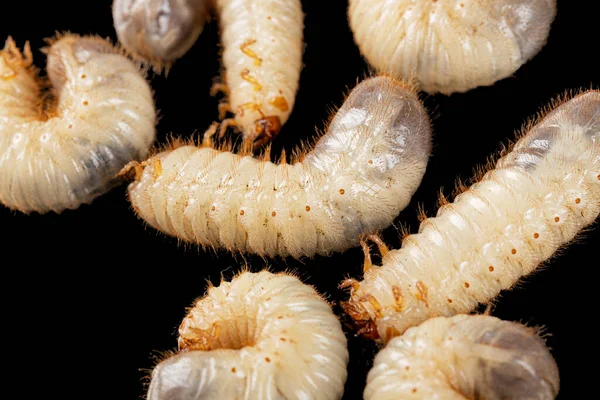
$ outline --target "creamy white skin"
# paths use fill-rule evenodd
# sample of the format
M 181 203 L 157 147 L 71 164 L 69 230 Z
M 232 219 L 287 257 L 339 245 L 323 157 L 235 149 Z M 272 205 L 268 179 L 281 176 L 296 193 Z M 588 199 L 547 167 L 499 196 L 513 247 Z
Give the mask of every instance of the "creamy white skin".
M 184 55 L 193 45 L 201 33 L 208 17 L 210 0 L 114 0 L 112 8 L 113 22 L 120 44 L 136 57 L 144 59 L 153 63 L 157 66 L 167 65 Z
M 371 233 L 388 226 L 408 203 L 423 177 L 431 148 L 431 130 L 428 115 L 415 93 L 400 83 L 386 77 L 366 79 L 354 88 L 331 122 L 328 131 L 302 160 L 293 164 L 276 164 L 213 149 L 185 146 L 159 153 L 144 162 L 145 168 L 129 186 L 129 198 L 138 215 L 153 227 L 183 240 L 230 251 L 252 253 L 270 257 L 291 255 L 296 258 L 342 251 L 357 245 L 361 234 Z
M 470 399 L 493 400 L 509 399 L 534 400 L 553 400 L 559 392 L 559 373 L 556 363 L 544 342 L 533 330 L 517 323 L 505 321 L 490 316 L 461 314 L 449 318 L 443 317 L 431 318 L 420 325 L 409 329 L 401 336 L 394 338 L 377 355 L 368 376 L 364 396 L 365 400 L 423 399 L 432 400 L 465 400 Z
M 557 107 L 526 133 L 508 154 L 498 160 L 494 169 L 486 173 L 480 181 L 456 197 L 454 201 L 440 208 L 436 217 L 423 220 L 418 233 L 405 237 L 401 249 L 390 251 L 382 257 L 382 266 L 367 269 L 362 282 L 351 282 L 351 297 L 346 309 L 365 330 L 384 342 L 433 316 L 449 316 L 473 311 L 479 303 L 486 303 L 530 273 L 597 219 L 600 213 L 600 91 L 588 91 Z
M 207 295 L 195 303 L 179 328 L 179 353 L 159 363 L 153 371 L 147 400 L 194 400 L 205 399 L 253 400 L 291 400 L 295 399 L 334 400 L 342 397 L 347 374 L 348 353 L 346 338 L 339 322 L 328 303 L 312 288 L 293 276 L 262 271 L 258 273 L 244 272 L 229 282 L 222 282 L 220 286 L 210 288 Z
M 223 50 L 224 82 L 228 89 L 227 102 L 234 115 L 235 124 L 243 134 L 245 139 L 257 140 L 258 144 L 267 142 L 272 139 L 287 120 L 293 108 L 302 67 L 303 41 L 303 14 L 300 0 L 215 0 L 217 13 L 221 30 L 221 39 Z
M 355 40 L 361 52 L 369 63 L 380 71 L 393 73 L 406 79 L 415 77 L 424 92 L 450 94 L 456 92 L 464 92 L 479 86 L 487 86 L 511 75 L 537 54 L 546 43 L 552 22 L 556 14 L 556 0 L 357 0 L 349 0 L 348 18 Z
M 54 42 L 49 48 L 47 72 L 56 102 L 48 102 L 43 98 L 38 78 L 32 66 L 32 56 L 27 44 L 22 55 L 10 37 L 0 55 L 0 201 L 6 206 L 26 213 L 54 211 L 58 213 L 66 209 L 74 209 L 106 192 L 119 182 L 115 175 L 129 162 L 146 156 L 155 138 L 156 115 L 151 89 L 141 72 L 128 58 L 118 53 L 112 45 L 99 38 L 68 35 Z

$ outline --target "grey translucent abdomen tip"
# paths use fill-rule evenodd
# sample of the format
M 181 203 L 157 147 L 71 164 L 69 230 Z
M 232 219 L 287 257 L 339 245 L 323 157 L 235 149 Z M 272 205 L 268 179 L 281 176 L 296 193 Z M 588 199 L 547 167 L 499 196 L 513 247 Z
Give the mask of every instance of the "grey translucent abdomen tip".
M 494 357 L 486 357 L 482 351 L 478 364 L 480 377 L 476 381 L 476 398 L 483 398 L 487 400 L 514 399 L 553 399 L 557 396 L 559 389 L 559 374 L 557 365 L 542 339 L 529 328 L 512 322 L 498 320 L 498 327 L 490 327 L 475 343 L 490 346 L 493 350 Z M 486 319 L 478 318 L 473 320 L 473 324 L 489 324 Z

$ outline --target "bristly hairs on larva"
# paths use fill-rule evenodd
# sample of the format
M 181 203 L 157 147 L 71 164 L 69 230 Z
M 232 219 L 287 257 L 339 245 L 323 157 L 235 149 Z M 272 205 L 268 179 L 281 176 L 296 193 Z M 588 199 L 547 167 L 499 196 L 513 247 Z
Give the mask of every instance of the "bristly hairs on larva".
M 452 194 L 453 199 L 460 194 L 468 190 L 470 186 L 480 181 L 484 177 L 486 173 L 494 169 L 498 160 L 511 152 L 518 141 L 523 137 L 535 126 L 540 123 L 550 113 L 558 107 L 589 90 L 600 91 L 591 85 L 589 89 L 583 88 L 567 90 L 552 99 L 539 109 L 533 117 L 528 117 L 521 127 L 521 128 L 515 131 L 512 139 L 508 139 L 506 144 L 501 144 L 502 148 L 494 154 L 486 157 L 486 162 L 482 165 L 476 165 L 473 169 L 472 176 L 465 180 L 456 179 L 456 186 Z

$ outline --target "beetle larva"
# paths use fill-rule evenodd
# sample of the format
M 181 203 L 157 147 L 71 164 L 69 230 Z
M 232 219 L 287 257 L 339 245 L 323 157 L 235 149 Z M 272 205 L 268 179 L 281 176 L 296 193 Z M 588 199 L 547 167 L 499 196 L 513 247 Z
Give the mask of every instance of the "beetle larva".
M 226 88 L 227 100 L 221 107 L 232 111 L 235 115 L 234 120 L 225 120 L 224 126 L 234 124 L 243 134 L 244 139 L 255 141 L 255 147 L 268 142 L 278 133 L 281 127 L 287 120 L 294 105 L 302 65 L 303 43 L 303 21 L 304 17 L 300 0 L 256 0 L 252 2 L 245 0 L 216 0 L 216 7 L 221 29 L 221 41 L 223 49 L 224 83 Z
M 128 169 L 135 167 L 136 175 L 128 190 L 130 201 L 138 216 L 158 230 L 186 241 L 214 248 L 273 257 L 290 255 L 296 258 L 343 251 L 359 243 L 359 235 L 376 231 L 391 224 L 400 211 L 407 205 L 423 178 L 431 148 L 431 128 L 427 112 L 414 91 L 400 82 L 383 76 L 365 80 L 354 88 L 332 120 L 328 131 L 308 154 L 303 155 L 293 164 L 282 163 L 278 165 L 251 157 L 211 148 L 188 145 L 160 152 L 142 163 L 130 165 Z
M 332 400 L 341 398 L 347 376 L 348 353 L 347 342 L 340 323 L 327 302 L 310 286 L 291 275 L 264 271 L 257 273 L 243 272 L 230 282 L 223 282 L 217 287 L 211 287 L 205 297 L 197 301 L 180 326 L 178 342 L 179 352 L 161 362 L 153 369 L 147 400 L 235 399 L 258 400 L 281 399 L 299 399 Z
M 504 321 L 491 316 L 459 314 L 449 318 L 443 317 L 432 318 L 417 326 L 409 328 L 404 334 L 391 340 L 376 356 L 373 368 L 369 371 L 364 396 L 364 400 L 404 399 L 440 399 L 451 400 L 480 399 L 484 400 L 521 399 L 554 400 L 559 391 L 559 372 L 555 361 L 543 340 L 535 330 L 514 322 Z
M 115 0 L 112 10 L 115 28 L 120 41 L 133 55 L 152 64 L 157 71 L 171 64 L 189 50 L 201 33 L 211 7 L 215 8 L 220 27 L 223 52 L 223 82 L 215 85 L 213 89 L 223 91 L 228 98 L 219 105 L 221 119 L 231 110 L 235 117 L 225 119 L 220 134 L 229 126 L 234 126 L 242 133 L 245 140 L 254 141 L 255 148 L 272 140 L 289 117 L 294 104 L 302 66 L 304 16 L 300 0 L 215 0 L 209 4 L 209 0 Z
M 168 66 L 187 52 L 196 41 L 203 29 L 209 14 L 209 0 L 114 0 L 112 7 L 113 22 L 119 42 L 137 59 L 141 59 L 151 63 L 158 72 Z
M 416 78 L 423 90 L 429 93 L 443 93 L 464 92 L 479 86 L 487 86 L 511 75 L 538 53 L 545 44 L 556 13 L 556 0 L 400 0 L 396 1 L 372 0 L 349 0 L 348 18 L 356 42 L 361 52 L 370 64 L 381 71 L 394 73 L 404 78 Z
M 481 180 L 457 196 L 454 201 L 440 207 L 435 218 L 424 219 L 417 234 L 406 236 L 400 250 L 383 251 L 382 266 L 372 268 L 367 258 L 363 282 L 348 280 L 342 284 L 351 287 L 351 299 L 344 307 L 367 334 L 384 342 L 433 316 L 446 316 L 471 312 L 478 304 L 490 301 L 502 290 L 509 289 L 524 276 L 528 275 L 597 218 L 600 212 L 600 91 L 587 91 L 556 107 L 521 137 L 511 151 L 498 160 L 495 167 L 485 174 Z
M 146 156 L 155 138 L 156 113 L 151 89 L 140 70 L 107 41 L 96 37 L 82 37 L 75 35 L 65 35 L 54 40 L 47 50 L 47 72 L 51 93 L 42 92 L 36 69 L 32 65 L 32 53 L 27 42 L 22 54 L 10 37 L 0 55 L 0 200 L 6 206 L 26 213 L 54 211 L 58 213 L 66 209 L 74 209 L 106 192 L 119 182 L 116 175 L 126 163 Z M 53 100 L 46 101 L 50 93 Z

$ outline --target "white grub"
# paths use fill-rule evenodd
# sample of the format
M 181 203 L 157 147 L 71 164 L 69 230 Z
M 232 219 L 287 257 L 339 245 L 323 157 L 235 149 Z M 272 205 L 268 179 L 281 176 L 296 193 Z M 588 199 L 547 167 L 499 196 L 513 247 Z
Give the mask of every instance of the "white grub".
M 222 79 L 213 88 L 213 95 L 223 91 L 227 97 L 219 104 L 220 118 L 224 119 L 220 135 L 224 134 L 228 127 L 232 127 L 256 148 L 271 141 L 278 133 L 289 117 L 294 105 L 302 68 L 304 16 L 301 0 L 115 0 L 112 8 L 114 24 L 119 40 L 134 58 L 150 64 L 158 72 L 167 69 L 190 49 L 200 35 L 212 9 L 219 23 L 221 40 L 223 70 Z M 233 117 L 225 118 L 231 112 Z
M 129 198 L 138 216 L 154 228 L 185 241 L 213 248 L 272 257 L 327 255 L 359 245 L 359 235 L 375 232 L 390 225 L 410 200 L 424 175 L 431 148 L 431 128 L 427 112 L 412 89 L 391 78 L 382 76 L 364 80 L 354 88 L 334 117 L 327 132 L 307 154 L 301 154 L 297 162 L 279 164 L 212 148 L 186 145 L 160 152 L 135 167 L 136 177 L 129 187 Z
M 246 400 L 297 399 L 332 400 L 341 398 L 347 376 L 348 353 L 347 342 L 340 323 L 327 302 L 310 286 L 303 283 L 297 278 L 288 274 L 263 271 L 258 273 L 242 272 L 230 282 L 223 282 L 217 287 L 211 287 L 205 297 L 195 302 L 179 328 L 179 352 L 159 363 L 153 370 L 147 400 L 242 399 Z
M 438 317 L 429 319 L 420 325 L 410 328 L 402 335 L 391 340 L 377 355 L 368 376 L 364 396 L 364 400 L 425 399 L 463 400 L 470 399 L 492 400 L 509 399 L 554 400 L 559 391 L 559 372 L 555 361 L 543 340 L 535 330 L 514 322 L 504 321 L 492 316 L 459 314 L 452 317 Z
M 223 50 L 223 63 L 224 71 L 223 82 L 227 99 L 221 106 L 222 110 L 228 110 L 234 113 L 233 120 L 226 119 L 223 126 L 233 125 L 242 133 L 245 140 L 253 141 L 256 147 L 269 142 L 279 131 L 289 117 L 294 105 L 302 68 L 304 16 L 300 0 L 216 0 L 216 9 L 221 29 L 221 42 Z
M 453 202 L 442 205 L 434 218 L 425 219 L 421 224 L 418 233 L 407 236 L 399 250 L 392 250 L 383 255 L 381 267 L 373 267 L 367 262 L 362 282 L 350 280 L 343 284 L 351 288 L 350 301 L 345 304 L 346 310 L 366 334 L 385 343 L 395 336 L 433 316 L 446 316 L 472 312 L 478 305 L 490 302 L 503 290 L 509 289 L 551 257 L 597 219 L 600 213 L 600 91 L 586 91 L 552 109 L 535 125 L 531 124 L 509 152 L 475 184 L 458 195 Z
M 394 1 L 378 0 L 349 0 L 348 18 L 356 42 L 361 52 L 369 63 L 378 70 L 395 74 L 406 79 L 415 77 L 424 92 L 450 94 L 456 92 L 464 92 L 479 86 L 489 86 L 502 79 L 510 76 L 539 52 L 546 42 L 556 13 L 556 0 L 398 0 Z
M 84 203 L 89 203 L 121 181 L 116 175 L 128 162 L 146 157 L 155 139 L 156 113 L 151 89 L 143 74 L 137 66 L 108 42 L 98 37 L 80 36 L 68 34 L 54 39 L 47 50 L 47 68 L 48 82 L 42 82 L 37 76 L 37 71 L 32 65 L 32 54 L 27 42 L 22 54 L 10 37 L 0 55 L 0 201 L 8 207 L 25 213 L 53 211 L 59 213 L 67 209 L 75 209 Z M 43 92 L 44 86 L 49 86 L 50 90 Z

